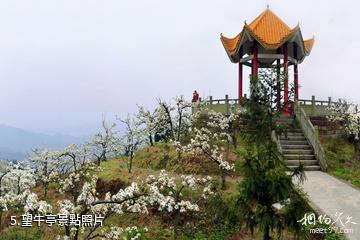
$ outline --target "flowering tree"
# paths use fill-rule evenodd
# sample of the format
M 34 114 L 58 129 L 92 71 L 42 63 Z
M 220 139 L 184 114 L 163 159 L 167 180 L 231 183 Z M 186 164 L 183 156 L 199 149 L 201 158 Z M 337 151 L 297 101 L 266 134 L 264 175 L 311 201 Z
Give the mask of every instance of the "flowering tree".
M 191 112 L 190 111 L 192 106 L 190 102 L 186 101 L 183 95 L 174 98 L 176 107 L 176 113 L 175 117 L 177 130 L 175 131 L 177 132 L 176 141 L 180 141 L 180 138 L 182 134 L 186 132 L 187 129 L 190 125 Z
M 72 144 L 64 148 L 59 154 L 59 158 L 61 158 L 60 162 L 64 165 L 69 165 L 68 170 L 72 170 L 76 173 L 79 167 L 84 165 L 92 160 L 91 157 L 91 151 L 90 144 L 86 143 L 81 145 Z M 93 154 L 97 153 L 96 149 L 92 149 L 95 151 Z
M 158 116 L 159 112 L 157 108 L 152 112 L 149 110 L 142 106 L 138 106 L 138 112 L 136 115 L 137 122 L 138 126 L 143 128 L 144 135 L 145 134 L 146 134 L 149 141 L 149 143 L 152 147 L 154 144 L 154 137 L 159 127 L 160 123 L 158 120 Z
M 97 164 L 100 165 L 101 161 L 102 161 L 106 160 L 109 154 L 113 152 L 114 149 L 113 149 L 116 144 L 118 140 L 116 136 L 115 128 L 116 124 L 112 124 L 111 126 L 108 125 L 104 119 L 102 122 L 103 132 L 99 132 L 95 134 L 91 143 L 93 147 L 93 154 L 97 160 Z
M 7 200 L 8 199 L 4 198 L 3 193 L 4 185 L 3 187 L 4 181 L 8 173 L 10 173 L 11 169 L 8 165 L 9 164 L 3 164 L 0 175 L 0 228 L 2 223 L 2 218 L 3 212 L 8 210 L 7 204 Z
M 1 187 L 3 188 L 2 192 L 8 194 L 20 194 L 26 190 L 27 190 L 35 186 L 36 180 L 32 169 L 28 169 L 18 164 L 11 166 L 11 168 L 9 172 L 3 180 L 4 185 Z
M 129 173 L 131 173 L 133 160 L 135 152 L 137 151 L 143 141 L 143 135 L 144 135 L 142 130 L 139 126 L 138 122 L 135 121 L 135 119 L 128 116 L 125 120 L 119 119 L 126 126 L 124 139 L 123 142 L 125 150 L 125 155 L 129 157 L 128 158 L 127 166 Z
M 184 198 L 183 193 L 186 189 L 193 190 L 200 190 L 202 199 L 206 199 L 208 196 L 213 194 L 211 187 L 211 177 L 197 178 L 190 175 L 184 176 L 186 175 L 181 176 L 181 183 L 177 185 L 175 178 L 170 176 L 163 170 L 162 170 L 158 176 L 150 175 L 146 180 L 149 190 L 148 203 L 150 207 L 161 214 L 167 219 L 171 219 L 174 231 L 174 239 L 179 239 L 180 235 L 180 228 L 182 224 L 181 220 L 183 216 L 187 216 L 200 211 L 199 204 L 198 206 L 199 200 L 194 203 Z
M 158 99 L 159 108 L 158 109 L 158 121 L 162 123 L 164 123 L 164 125 L 159 126 L 160 130 L 159 128 L 158 134 L 162 137 L 163 137 L 167 140 L 168 138 L 172 140 L 176 139 L 175 138 L 175 134 L 173 118 L 173 112 L 175 108 L 169 103 L 164 101 L 160 99 Z
M 163 134 L 167 136 L 169 135 L 171 140 L 179 141 L 182 135 L 186 133 L 190 123 L 191 116 L 190 112 L 191 108 L 191 103 L 185 100 L 184 96 L 178 96 L 174 98 L 174 102 L 175 100 L 174 106 L 170 103 L 164 101 L 160 99 L 158 101 L 159 105 L 158 112 L 158 122 L 165 122 L 167 127 L 164 130 Z
M 88 163 L 92 162 L 93 158 L 91 157 L 93 156 L 92 152 L 91 143 L 87 142 L 86 142 L 78 146 L 78 147 L 76 152 L 78 161 L 81 166 L 83 166 Z
M 33 151 L 33 155 L 29 157 L 29 161 L 32 166 L 35 170 L 36 181 L 42 185 L 44 192 L 44 197 L 46 197 L 48 192 L 49 184 L 56 179 L 59 172 L 60 163 L 59 159 L 61 154 L 57 151 L 52 150 L 45 148 L 38 148 Z
M 360 161 L 360 113 L 359 106 L 353 103 L 349 103 L 345 100 L 340 99 L 338 102 L 328 108 L 330 110 L 330 114 L 327 116 L 330 121 L 339 122 L 343 125 L 346 133 L 351 139 L 354 147 L 356 161 Z
M 59 181 L 60 185 L 59 193 L 70 193 L 71 199 L 68 194 L 64 194 L 64 198 L 57 202 L 58 207 L 55 207 L 43 200 L 39 200 L 38 196 L 27 189 L 15 198 L 13 197 L 10 205 L 10 200 L 4 198 L 0 198 L 0 205 L 3 210 L 10 206 L 17 206 L 23 208 L 25 214 L 52 214 L 64 216 L 65 221 L 69 224 L 63 224 L 65 232 L 64 239 L 71 239 L 76 240 L 80 238 L 89 239 L 99 238 L 106 239 L 137 239 L 148 230 L 145 228 L 132 227 L 124 228 L 117 226 L 101 226 L 110 217 L 114 215 L 120 216 L 127 213 L 147 214 L 156 212 L 163 216 L 171 216 L 173 226 L 175 240 L 179 235 L 179 229 L 182 223 L 180 217 L 200 211 L 199 203 L 200 199 L 205 199 L 212 194 L 210 177 L 198 178 L 191 176 L 181 176 L 180 184 L 174 177 L 170 177 L 164 170 L 157 176 L 150 175 L 141 186 L 134 182 L 114 194 L 106 193 L 104 198 L 100 199 L 96 187 L 97 177 L 96 170 L 79 168 L 77 172 L 74 176 L 68 176 Z M 197 190 L 200 195 L 199 197 L 184 197 L 183 194 L 188 189 L 193 191 Z M 90 221 L 78 223 L 80 218 L 81 220 L 90 215 L 95 217 Z M 73 195 L 72 189 L 78 188 L 77 193 Z M 55 208 L 59 211 L 54 212 Z M 101 231 L 98 227 L 102 227 Z
M 234 165 L 229 163 L 228 159 L 230 148 L 230 143 L 232 142 L 231 129 L 232 123 L 237 119 L 238 113 L 231 113 L 228 117 L 222 114 L 214 111 L 208 111 L 207 115 L 209 120 L 206 123 L 206 127 L 192 129 L 194 136 L 190 139 L 190 143 L 183 146 L 179 141 L 175 141 L 174 144 L 176 150 L 179 154 L 184 153 L 189 153 L 193 155 L 202 155 L 211 161 L 218 165 L 221 171 L 222 188 L 225 188 L 225 178 L 228 171 L 234 170 Z M 224 142 L 226 146 L 224 150 L 221 146 Z M 226 152 L 224 157 L 223 152 Z
M 72 196 L 72 198 L 75 202 L 79 194 L 79 192 L 84 182 L 89 181 L 93 178 L 92 177 L 99 171 L 98 165 L 97 167 L 94 163 L 90 163 L 86 165 L 85 165 L 79 169 L 78 170 L 77 172 L 73 171 L 68 174 L 59 176 L 57 180 L 59 184 L 59 192 L 61 193 L 65 193 Z
M 5 165 L 4 163 L 4 167 L 3 165 L 0 173 L 0 196 L 4 195 L 3 194 L 3 182 L 6 177 L 9 172 L 10 174 L 11 168 L 7 163 Z
M 29 194 L 30 189 L 35 186 L 35 177 L 32 171 L 23 167 L 19 165 L 10 165 L 1 172 L 0 187 L 0 227 L 1 225 L 1 219 L 2 221 L 3 212 L 8 211 L 13 208 L 18 208 L 23 205 L 26 198 Z

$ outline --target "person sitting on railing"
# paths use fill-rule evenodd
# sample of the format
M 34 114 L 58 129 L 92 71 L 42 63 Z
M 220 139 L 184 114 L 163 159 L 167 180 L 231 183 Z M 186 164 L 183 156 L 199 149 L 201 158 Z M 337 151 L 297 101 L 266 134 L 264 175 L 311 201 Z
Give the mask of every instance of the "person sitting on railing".
M 195 90 L 193 94 L 193 97 L 192 102 L 194 103 L 198 103 L 199 99 L 199 95 L 197 91 Z

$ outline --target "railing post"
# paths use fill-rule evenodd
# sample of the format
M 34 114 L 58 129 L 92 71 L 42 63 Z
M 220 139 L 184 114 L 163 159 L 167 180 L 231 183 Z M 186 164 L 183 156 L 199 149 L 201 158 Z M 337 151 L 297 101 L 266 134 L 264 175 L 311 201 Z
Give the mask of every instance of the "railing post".
M 318 138 L 319 134 L 319 127 L 316 125 L 314 126 L 316 138 Z
M 212 110 L 213 101 L 213 97 L 211 95 L 209 98 L 209 109 Z
M 228 115 L 229 113 L 229 97 L 226 93 L 225 98 L 225 114 Z
M 312 116 L 316 115 L 315 114 L 315 108 L 316 106 L 315 101 L 315 97 L 313 94 L 312 98 L 311 102 L 312 100 L 312 108 L 311 106 L 312 111 L 310 112 L 312 112 Z
M 330 106 L 332 101 L 332 98 L 330 97 L 328 97 L 328 106 Z

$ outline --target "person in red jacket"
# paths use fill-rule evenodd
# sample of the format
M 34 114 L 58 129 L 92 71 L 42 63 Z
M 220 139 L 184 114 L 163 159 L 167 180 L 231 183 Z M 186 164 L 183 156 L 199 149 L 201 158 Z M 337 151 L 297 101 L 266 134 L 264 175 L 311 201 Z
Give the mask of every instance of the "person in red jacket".
M 195 90 L 193 94 L 193 98 L 192 101 L 193 103 L 197 103 L 199 100 L 199 95 L 197 91 Z

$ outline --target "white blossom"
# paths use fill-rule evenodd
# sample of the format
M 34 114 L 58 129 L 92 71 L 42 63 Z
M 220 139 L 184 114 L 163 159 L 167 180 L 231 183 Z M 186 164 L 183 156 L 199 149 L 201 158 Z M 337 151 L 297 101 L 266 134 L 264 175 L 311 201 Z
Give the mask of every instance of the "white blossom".
M 345 130 L 348 135 L 352 136 L 355 141 L 359 141 L 360 139 L 360 110 L 358 105 L 351 103 L 349 103 L 345 100 L 341 100 L 340 98 L 339 102 L 329 106 L 328 109 L 331 113 L 327 116 L 330 121 L 339 122 L 343 124 Z

